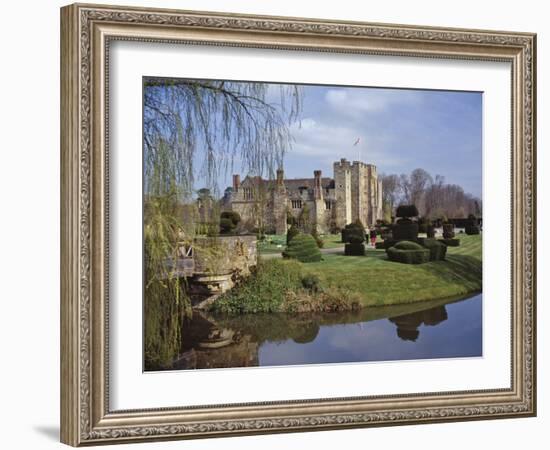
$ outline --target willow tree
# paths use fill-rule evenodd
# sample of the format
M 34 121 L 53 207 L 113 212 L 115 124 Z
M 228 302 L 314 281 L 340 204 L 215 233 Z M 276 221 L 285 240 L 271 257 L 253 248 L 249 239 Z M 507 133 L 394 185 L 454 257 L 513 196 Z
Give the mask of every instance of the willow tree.
M 190 302 L 184 286 L 177 277 L 174 264 L 181 241 L 189 243 L 193 240 L 197 213 L 193 199 L 196 178 L 201 178 L 215 196 L 219 191 L 218 182 L 238 164 L 241 170 L 251 175 L 272 178 L 275 169 L 282 166 L 284 156 L 292 144 L 290 126 L 298 120 L 301 109 L 301 92 L 299 87 L 292 85 L 273 85 L 262 83 L 184 79 L 145 78 L 143 89 L 144 205 L 145 283 L 145 361 L 147 367 L 160 367 L 168 363 L 178 352 L 183 318 L 190 313 Z

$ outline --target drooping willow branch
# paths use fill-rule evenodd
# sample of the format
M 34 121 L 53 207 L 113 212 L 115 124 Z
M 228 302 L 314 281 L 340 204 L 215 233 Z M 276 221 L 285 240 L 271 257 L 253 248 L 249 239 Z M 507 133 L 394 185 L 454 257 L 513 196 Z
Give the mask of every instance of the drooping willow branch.
M 156 368 L 167 365 L 178 353 L 183 317 L 190 314 L 190 301 L 184 285 L 168 262 L 175 260 L 182 239 L 191 242 L 196 231 L 196 203 L 192 201 L 196 174 L 204 179 L 209 189 L 214 193 L 219 192 L 218 179 L 238 161 L 245 172 L 254 175 L 271 177 L 277 167 L 282 166 L 283 158 L 291 145 L 290 125 L 298 120 L 301 107 L 301 96 L 299 87 L 282 85 L 276 86 L 262 83 L 146 78 L 144 82 L 143 101 L 143 127 L 145 207 L 144 212 L 145 288 L 145 367 Z M 199 161 L 200 167 L 195 167 L 195 161 Z
M 157 148 L 159 140 L 167 142 L 172 149 L 172 156 L 175 167 L 176 184 L 183 190 L 182 194 L 190 194 L 194 188 L 195 175 L 200 175 L 212 191 L 219 192 L 217 182 L 238 160 L 242 171 L 253 175 L 272 176 L 276 168 L 282 165 L 284 155 L 293 143 L 289 129 L 290 125 L 298 120 L 301 109 L 301 89 L 294 85 L 276 85 L 261 83 L 205 80 L 167 79 L 147 78 L 144 82 L 144 132 L 146 192 L 154 192 L 155 186 L 148 185 L 149 176 L 158 162 Z M 200 167 L 194 167 L 200 151 L 202 157 Z

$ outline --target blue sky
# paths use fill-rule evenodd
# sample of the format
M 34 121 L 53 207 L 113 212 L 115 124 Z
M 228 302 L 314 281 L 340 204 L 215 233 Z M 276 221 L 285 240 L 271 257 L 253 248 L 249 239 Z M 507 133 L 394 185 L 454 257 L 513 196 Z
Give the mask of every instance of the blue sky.
M 376 164 L 379 173 L 409 173 L 420 166 L 434 176 L 438 174 L 445 177 L 446 182 L 461 185 L 466 192 L 481 197 L 482 183 L 482 93 L 476 92 L 437 91 L 327 86 L 303 86 L 303 111 L 301 121 L 293 124 L 291 130 L 295 140 L 284 161 L 285 178 L 313 177 L 313 170 L 320 169 L 324 176 L 333 176 L 332 163 L 342 158 Z M 231 184 L 230 173 L 220 178 L 221 189 Z M 239 172 L 237 164 L 234 171 Z

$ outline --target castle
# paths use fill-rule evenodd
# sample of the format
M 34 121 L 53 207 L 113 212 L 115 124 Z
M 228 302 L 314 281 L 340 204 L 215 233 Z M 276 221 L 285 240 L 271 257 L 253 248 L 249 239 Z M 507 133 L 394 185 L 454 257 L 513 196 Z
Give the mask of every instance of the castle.
M 324 233 L 333 232 L 358 219 L 366 226 L 373 226 L 377 220 L 382 218 L 382 185 L 377 174 L 376 166 L 357 161 L 351 163 L 345 159 L 333 163 L 333 178 L 323 177 L 320 170 L 315 170 L 313 178 L 293 179 L 285 179 L 283 169 L 277 170 L 276 180 L 267 180 L 257 176 L 248 176 L 241 182 L 239 174 L 233 175 L 233 185 L 224 199 L 224 208 L 238 212 L 243 223 L 249 228 L 261 227 L 269 233 L 286 234 L 289 217 L 293 217 L 296 221 L 316 227 L 318 232 Z

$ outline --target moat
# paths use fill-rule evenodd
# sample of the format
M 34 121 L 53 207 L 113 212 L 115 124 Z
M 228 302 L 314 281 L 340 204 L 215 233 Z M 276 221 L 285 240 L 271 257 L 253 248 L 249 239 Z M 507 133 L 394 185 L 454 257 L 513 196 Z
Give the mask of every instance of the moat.
M 338 313 L 254 314 L 234 316 L 218 316 L 197 312 L 183 327 L 181 354 L 167 370 L 290 365 L 382 361 L 482 356 L 482 293 L 459 299 L 450 299 L 387 307 L 374 307 Z

